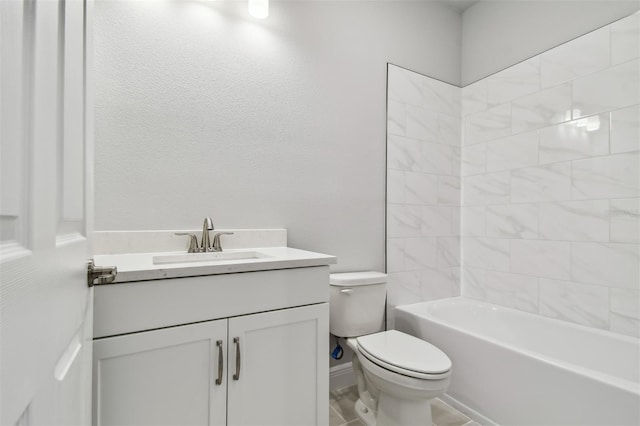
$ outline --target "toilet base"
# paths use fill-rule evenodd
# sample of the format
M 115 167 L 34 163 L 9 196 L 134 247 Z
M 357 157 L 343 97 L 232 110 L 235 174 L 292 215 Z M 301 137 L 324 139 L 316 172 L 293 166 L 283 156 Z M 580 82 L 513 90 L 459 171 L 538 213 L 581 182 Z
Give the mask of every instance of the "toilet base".
M 381 395 L 377 415 L 372 410 L 368 409 L 362 401 L 358 399 L 355 404 L 355 411 L 360 421 L 366 426 L 401 426 L 405 425 L 424 426 L 432 426 L 431 400 L 413 401 L 400 400 L 388 395 Z
M 406 425 L 419 426 L 432 426 L 431 399 L 411 400 L 397 398 L 389 394 L 381 393 L 379 400 L 376 421 L 377 426 L 402 426 Z
M 366 406 L 359 398 L 355 404 L 355 410 L 356 414 L 361 422 L 366 426 L 376 426 L 376 418 L 374 412 L 366 407 Z

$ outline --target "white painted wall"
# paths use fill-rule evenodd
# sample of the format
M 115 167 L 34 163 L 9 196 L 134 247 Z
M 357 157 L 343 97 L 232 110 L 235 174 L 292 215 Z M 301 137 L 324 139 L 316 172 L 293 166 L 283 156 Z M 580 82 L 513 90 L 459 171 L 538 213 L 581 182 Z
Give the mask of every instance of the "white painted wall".
M 463 13 L 462 48 L 462 64 L 461 81 L 464 86 L 529 58 L 626 16 L 640 9 L 640 3 L 636 0 L 555 0 L 551 1 L 533 0 L 484 0 L 475 4 Z
M 288 228 L 290 246 L 338 255 L 337 271 L 369 269 L 384 270 L 386 74 L 387 60 L 454 84 L 459 84 L 461 17 L 453 11 L 431 2 L 272 2 L 269 19 L 256 22 L 246 14 L 246 2 L 166 1 L 97 1 L 96 6 L 96 230 L 132 230 L 198 228 L 204 216 L 211 215 L 217 228 Z

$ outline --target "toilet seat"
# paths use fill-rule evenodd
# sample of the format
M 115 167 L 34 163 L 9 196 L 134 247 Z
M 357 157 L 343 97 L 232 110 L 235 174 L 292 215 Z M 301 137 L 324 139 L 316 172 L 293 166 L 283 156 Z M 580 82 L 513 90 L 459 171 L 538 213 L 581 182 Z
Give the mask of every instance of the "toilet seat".
M 358 349 L 361 354 L 374 364 L 391 371 L 410 377 L 429 380 L 438 380 L 449 376 L 452 364 L 449 358 L 438 348 L 427 342 L 410 335 L 394 330 L 387 331 L 364 336 L 357 338 Z

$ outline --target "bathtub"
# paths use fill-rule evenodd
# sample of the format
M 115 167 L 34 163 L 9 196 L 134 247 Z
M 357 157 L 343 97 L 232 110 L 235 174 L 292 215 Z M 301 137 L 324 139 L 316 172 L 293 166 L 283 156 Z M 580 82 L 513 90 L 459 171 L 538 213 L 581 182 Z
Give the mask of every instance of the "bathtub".
M 396 307 L 395 324 L 397 329 L 426 340 L 443 350 L 453 361 L 452 381 L 444 400 L 483 423 L 494 423 L 505 425 L 640 425 L 640 363 L 639 340 L 609 332 L 552 319 L 461 297 Z

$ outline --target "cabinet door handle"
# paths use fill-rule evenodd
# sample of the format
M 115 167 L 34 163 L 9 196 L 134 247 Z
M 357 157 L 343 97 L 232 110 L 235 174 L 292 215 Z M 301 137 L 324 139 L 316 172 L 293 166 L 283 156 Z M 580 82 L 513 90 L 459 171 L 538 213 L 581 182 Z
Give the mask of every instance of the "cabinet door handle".
M 218 376 L 215 382 L 216 385 L 220 385 L 222 384 L 223 372 L 223 367 L 224 363 L 223 356 L 223 344 L 222 340 L 217 340 L 216 345 L 218 348 Z
M 240 346 L 239 337 L 235 337 L 233 341 L 235 343 L 236 347 L 236 370 L 234 375 L 233 376 L 233 380 L 239 380 L 240 376 L 241 360 Z

